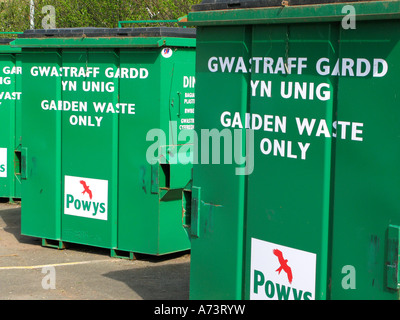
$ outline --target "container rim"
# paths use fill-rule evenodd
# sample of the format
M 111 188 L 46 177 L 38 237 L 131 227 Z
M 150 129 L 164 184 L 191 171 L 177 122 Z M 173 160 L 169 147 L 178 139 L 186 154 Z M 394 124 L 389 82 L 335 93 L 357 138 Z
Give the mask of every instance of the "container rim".
M 200 4 L 196 4 L 191 7 L 192 11 L 198 11 L 221 10 L 233 10 L 247 8 L 259 8 L 274 7 L 291 6 L 314 5 L 322 4 L 343 3 L 347 4 L 352 3 L 373 1 L 377 0 L 285 0 L 287 1 L 281 0 L 203 0 Z
M 88 27 L 86 28 L 69 28 L 47 29 L 41 29 L 25 30 L 22 34 L 18 34 L 18 38 L 71 38 L 94 37 L 98 38 L 121 37 L 171 37 L 192 38 L 196 38 L 196 29 L 192 28 L 170 27 L 148 27 L 126 28 L 102 28 Z
M 236 25 L 263 24 L 276 24 L 320 22 L 332 22 L 341 21 L 349 12 L 343 9 L 345 5 L 351 5 L 354 9 L 356 13 L 357 21 L 370 20 L 377 20 L 400 19 L 400 0 L 390 0 L 376 1 L 368 0 L 353 2 L 347 2 L 343 1 L 336 3 L 313 4 L 301 5 L 285 5 L 277 7 L 238 8 L 233 10 L 229 9 L 202 11 L 192 11 L 188 13 L 187 20 L 179 24 L 186 26 L 199 26 Z

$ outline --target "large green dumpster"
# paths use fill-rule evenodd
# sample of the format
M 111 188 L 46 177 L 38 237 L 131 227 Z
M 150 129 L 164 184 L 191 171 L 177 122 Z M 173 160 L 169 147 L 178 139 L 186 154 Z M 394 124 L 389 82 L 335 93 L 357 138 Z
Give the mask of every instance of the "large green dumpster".
M 187 207 L 185 222 L 192 238 L 190 284 L 190 298 L 198 299 L 397 299 L 399 295 L 398 253 L 400 220 L 398 195 L 400 191 L 399 150 L 400 125 L 399 100 L 400 51 L 399 34 L 400 1 L 382 1 L 331 3 L 335 1 L 203 1 L 188 14 L 187 25 L 197 26 L 195 131 L 199 137 L 200 160 L 193 166 L 192 200 Z M 220 161 L 212 161 L 211 150 L 220 154 Z M 237 153 L 247 161 L 232 156 L 226 161 L 221 157 Z M 203 135 L 213 129 L 215 135 Z
M 19 56 L 20 49 L 11 47 L 10 43 L 13 39 L 0 39 L 0 124 L 0 198 L 8 198 L 12 201 L 21 197 L 20 159 L 21 152 L 20 109 L 21 94 L 20 79 L 22 71 Z
M 22 234 L 42 238 L 45 245 L 61 247 L 67 242 L 110 248 L 113 255 L 125 255 L 137 252 L 158 255 L 189 249 L 191 244 L 182 225 L 181 190 L 191 178 L 191 164 L 183 165 L 171 155 L 176 151 L 177 136 L 181 131 L 193 129 L 193 115 L 194 105 L 189 103 L 187 97 L 193 95 L 195 47 L 195 30 L 191 28 L 134 28 L 108 29 L 87 28 L 25 31 L 15 42 L 15 46 L 22 48 L 21 59 L 25 71 L 21 86 L 27 90 L 22 102 L 23 115 L 22 168 L 22 192 L 24 199 L 22 204 L 21 223 Z M 165 140 L 158 140 L 148 133 L 152 130 L 165 132 Z M 155 151 L 149 152 L 152 146 Z

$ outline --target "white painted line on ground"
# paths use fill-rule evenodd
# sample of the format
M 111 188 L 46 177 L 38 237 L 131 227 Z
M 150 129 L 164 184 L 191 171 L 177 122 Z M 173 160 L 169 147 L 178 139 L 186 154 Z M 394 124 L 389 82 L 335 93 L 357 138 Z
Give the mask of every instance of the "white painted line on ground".
M 0 270 L 7 270 L 26 269 L 40 269 L 46 267 L 54 267 L 65 266 L 78 265 L 94 263 L 99 262 L 109 262 L 114 261 L 113 259 L 109 259 L 107 260 L 98 260 L 86 261 L 74 262 L 66 263 L 48 264 L 44 265 L 28 266 L 12 266 L 0 267 Z

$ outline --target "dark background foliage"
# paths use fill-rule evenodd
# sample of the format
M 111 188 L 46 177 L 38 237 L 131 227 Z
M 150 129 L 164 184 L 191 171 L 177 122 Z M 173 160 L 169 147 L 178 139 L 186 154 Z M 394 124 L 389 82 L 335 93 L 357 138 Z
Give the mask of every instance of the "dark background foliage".
M 56 11 L 56 28 L 93 27 L 113 28 L 118 27 L 118 21 L 135 20 L 171 20 L 184 16 L 191 10 L 191 6 L 201 2 L 201 0 L 97 0 L 34 0 L 35 11 L 34 18 L 35 29 L 42 29 L 42 20 L 48 12 L 42 14 L 42 8 L 47 5 L 53 5 Z M 30 0 L 8 0 L 0 2 L 0 32 L 21 32 L 30 28 Z M 123 27 L 128 27 L 133 26 L 132 24 L 124 24 Z M 135 26 L 144 26 L 145 24 L 136 24 Z M 161 24 L 152 24 L 154 26 Z

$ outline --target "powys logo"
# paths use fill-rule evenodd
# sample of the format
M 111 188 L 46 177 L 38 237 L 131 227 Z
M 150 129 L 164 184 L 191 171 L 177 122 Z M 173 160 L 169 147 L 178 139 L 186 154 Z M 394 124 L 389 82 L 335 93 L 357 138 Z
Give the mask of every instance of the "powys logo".
M 92 193 L 90 189 L 89 190 L 89 186 L 87 186 L 85 181 L 83 180 L 80 181 L 80 182 L 84 188 L 84 191 L 81 193 L 83 194 L 87 193 L 88 194 L 90 199 L 92 199 Z
M 0 178 L 6 178 L 7 176 L 7 148 L 0 148 Z
M 281 251 L 277 249 L 274 249 L 273 252 L 278 258 L 279 259 L 280 267 L 277 269 L 276 270 L 278 273 L 279 275 L 282 270 L 283 270 L 286 272 L 288 279 L 288 280 L 291 285 L 293 278 L 293 277 L 291 269 L 287 264 L 288 260 L 285 260 Z
M 65 176 L 64 193 L 64 214 L 72 215 L 103 220 L 107 220 L 108 196 L 108 180 L 103 180 L 70 176 Z
M 164 58 L 168 58 L 172 56 L 173 52 L 171 48 L 163 48 L 161 52 L 161 53 Z
M 269 299 L 278 300 L 311 300 L 315 299 L 316 254 L 252 238 L 251 245 L 251 264 L 250 287 L 250 299 L 257 300 Z

